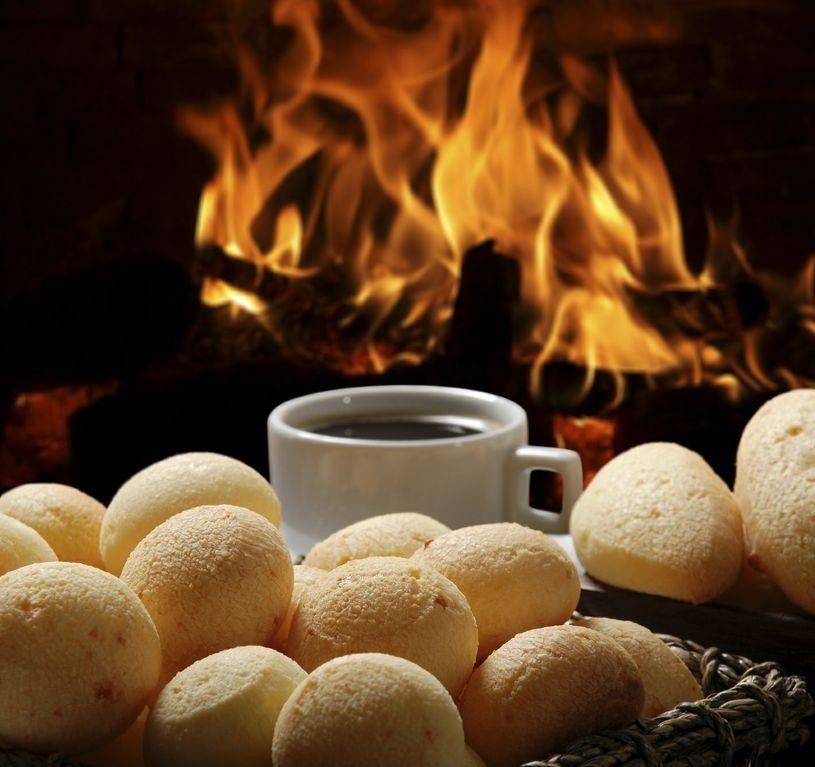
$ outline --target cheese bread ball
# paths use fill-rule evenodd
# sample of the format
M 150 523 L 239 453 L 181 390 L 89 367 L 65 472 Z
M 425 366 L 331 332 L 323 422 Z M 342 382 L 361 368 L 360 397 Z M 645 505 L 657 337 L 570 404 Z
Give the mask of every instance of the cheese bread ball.
M 277 527 L 281 518 L 279 501 L 269 482 L 252 468 L 233 458 L 213 453 L 185 453 L 162 460 L 140 471 L 123 484 L 112 500 L 104 517 L 99 541 L 105 564 L 110 572 L 119 574 L 130 552 L 151 530 L 175 514 L 188 509 L 207 505 L 230 504 L 254 511 L 266 518 Z
M 146 706 L 134 722 L 120 735 L 90 752 L 80 754 L 76 758 L 81 764 L 100 765 L 100 767 L 144 767 L 143 744 L 145 727 L 149 710 Z
M 288 610 L 282 623 L 271 643 L 272 646 L 278 649 L 284 649 L 286 645 L 293 615 L 305 590 L 325 574 L 324 570 L 319 569 L 300 564 L 293 567 L 294 576 L 292 596 Z
M 802 389 L 781 394 L 763 405 L 748 423 L 742 435 L 738 449 L 735 494 L 743 514 L 749 560 L 751 564 L 771 577 L 788 598 L 808 612 L 815 613 L 815 389 Z
M 434 676 L 408 660 L 378 653 L 364 653 L 336 658 L 317 668 L 295 690 L 281 711 L 274 735 L 272 761 L 275 767 L 313 767 L 318 764 L 338 767 L 455 767 L 464 763 L 464 738 L 460 716 L 449 694 Z
M 477 753 L 473 749 L 466 745 L 465 746 L 465 755 L 461 767 L 486 767 L 485 763 Z
M 513 523 L 495 523 L 462 528 L 440 536 L 415 553 L 412 559 L 434 568 L 452 581 L 464 594 L 475 616 L 479 637 L 478 657 L 482 658 L 517 634 L 532 628 L 563 623 L 570 617 L 579 600 L 580 586 L 576 568 L 568 556 L 556 542 L 541 532 Z
M 786 596 L 769 576 L 753 567 L 746 557 L 739 580 L 729 589 L 715 600 L 719 604 L 725 604 L 762 612 L 776 612 L 806 615 L 806 611 L 794 603 Z
M 743 545 L 740 513 L 733 496 L 725 484 L 699 455 L 679 445 L 670 443 L 650 443 L 636 447 L 618 455 L 601 469 L 573 508 L 570 529 L 578 556 L 590 575 L 610 585 L 697 603 L 705 602 L 724 592 L 738 579 L 743 559 Z
M 53 550 L 43 538 L 34 529 L 10 516 L 0 514 L 0 575 L 23 566 L 39 562 L 56 561 L 57 558 Z
M 577 737 L 605 729 L 622 727 L 636 719 L 644 698 L 642 682 L 633 660 L 618 643 L 604 635 L 586 628 L 565 625 L 534 629 L 518 635 L 493 652 L 473 673 L 459 701 L 467 743 L 492 767 L 513 767 L 533 759 L 541 759 L 564 748 Z
M 696 701 L 704 697 L 703 691 L 687 667 L 680 659 L 661 639 L 645 627 L 633 622 L 607 618 L 585 617 L 575 622 L 576 625 L 598 631 L 617 641 L 629 654 L 635 662 L 643 683 L 645 696 L 643 706 L 639 713 L 639 718 L 651 718 L 670 710 L 680 703 Z
M 242 645 L 265 644 L 273 637 L 285 617 L 292 594 L 293 574 L 290 556 L 277 527 L 260 515 L 237 506 L 221 505 L 194 508 L 175 515 L 149 533 L 136 547 L 126 562 L 121 578 L 139 597 L 154 621 L 162 643 L 162 684 L 195 661 L 220 650 Z
M 287 643 L 287 653 L 309 672 L 332 658 L 353 653 L 382 652 L 411 660 L 435 675 L 452 695 L 456 695 L 470 674 L 476 658 L 477 632 L 475 620 L 466 599 L 453 583 L 431 568 L 403 558 L 389 557 L 373 557 L 347 563 L 327 573 L 304 592 L 294 613 Z
M 176 675 L 162 690 L 150 712 L 145 733 L 144 748 L 146 767 L 265 767 L 270 764 L 273 735 L 280 710 L 294 690 L 306 677 L 306 673 L 293 661 L 275 650 L 258 646 L 244 646 L 221 651 L 196 662 Z
M 339 530 L 314 546 L 305 558 L 305 565 L 326 570 L 330 570 L 349 561 L 375 556 L 389 556 L 408 557 L 431 540 L 449 532 L 449 528 L 432 518 L 418 513 L 404 512 L 387 514 L 366 519 Z
M 87 750 L 125 730 L 138 716 L 157 685 L 161 663 L 160 640 L 148 613 L 130 589 L 117 578 L 101 570 L 77 563 L 48 562 L 29 565 L 0 576 L 0 739 L 14 746 L 36 752 L 76 753 Z
M 77 562 L 105 569 L 99 547 L 100 529 L 106 508 L 93 498 L 72 487 L 54 483 L 32 483 L 16 487 L 0 496 L 0 512 L 20 521 L 37 531 L 53 550 L 58 560 Z

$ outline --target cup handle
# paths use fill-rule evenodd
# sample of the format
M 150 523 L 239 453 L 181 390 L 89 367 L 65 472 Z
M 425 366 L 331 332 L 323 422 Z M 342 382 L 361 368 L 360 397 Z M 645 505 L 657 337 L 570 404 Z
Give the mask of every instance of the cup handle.
M 551 534 L 568 533 L 571 509 L 583 490 L 582 466 L 579 454 L 575 451 L 558 448 L 531 446 L 518 447 L 510 456 L 508 469 L 509 475 L 508 489 L 509 495 L 507 508 L 511 521 L 515 521 Z M 533 470 L 555 471 L 561 475 L 563 484 L 563 498 L 561 512 L 556 512 L 534 508 L 529 505 L 529 477 Z

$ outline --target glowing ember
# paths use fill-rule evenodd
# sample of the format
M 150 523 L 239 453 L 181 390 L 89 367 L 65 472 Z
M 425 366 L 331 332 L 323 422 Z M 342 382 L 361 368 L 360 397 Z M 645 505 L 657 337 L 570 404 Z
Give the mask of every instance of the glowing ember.
M 736 398 L 746 388 L 767 389 L 815 383 L 770 353 L 782 317 L 787 332 L 802 333 L 811 344 L 815 326 L 812 262 L 795 283 L 753 272 L 729 228 L 712 227 L 707 265 L 696 275 L 685 260 L 676 202 L 662 159 L 613 63 L 606 74 L 573 56 L 550 54 L 542 67 L 527 2 L 436 3 L 427 22 L 408 32 L 377 24 L 351 1 L 279 0 L 270 6 L 273 25 L 291 31 L 290 40 L 272 64 L 245 47 L 237 52 L 246 93 L 209 114 L 184 109 L 179 124 L 214 152 L 219 169 L 202 194 L 197 233 L 200 246 L 216 245 L 231 258 L 253 265 L 259 284 L 265 272 L 284 278 L 289 288 L 269 297 L 212 277 L 205 281 L 203 299 L 210 306 L 230 305 L 260 318 L 286 350 L 353 373 L 382 371 L 397 362 L 418 363 L 434 349 L 450 317 L 462 261 L 467 250 L 488 239 L 521 265 L 523 306 L 531 320 L 516 332 L 515 359 L 529 368 L 532 394 L 540 394 L 547 362 L 566 361 L 586 372 L 577 400 L 591 390 L 597 370 L 612 374 L 617 385 L 612 405 L 623 398 L 627 373 L 670 384 L 715 384 Z M 607 103 L 607 143 L 601 160 L 590 159 L 580 117 L 599 92 Z M 731 297 L 733 284 L 747 280 L 768 300 L 767 316 L 748 327 Z
M 48 390 L 22 393 L 16 396 L 5 427 L 0 434 L 0 487 L 10 487 L 28 482 L 39 481 L 46 477 L 54 481 L 64 481 L 68 479 L 71 452 L 70 429 L 69 420 L 75 413 L 99 400 L 116 392 L 118 384 L 112 380 L 89 385 L 64 386 Z
M 208 278 L 203 281 L 201 296 L 202 303 L 212 307 L 230 306 L 236 309 L 240 309 L 251 314 L 262 315 L 265 309 L 265 304 L 260 298 L 253 294 L 235 287 L 224 281 L 218 279 Z
M 575 417 L 556 414 L 553 418 L 553 427 L 556 446 L 575 450 L 580 453 L 584 468 L 584 483 L 587 487 L 599 469 L 614 457 L 616 451 L 614 441 L 617 424 L 614 419 L 591 417 Z

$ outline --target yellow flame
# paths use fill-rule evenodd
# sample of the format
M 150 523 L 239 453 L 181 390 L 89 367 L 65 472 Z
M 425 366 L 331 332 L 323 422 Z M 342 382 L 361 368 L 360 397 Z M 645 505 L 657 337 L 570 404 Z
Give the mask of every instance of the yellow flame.
M 250 314 L 261 315 L 266 311 L 266 304 L 257 296 L 250 292 L 241 290 L 219 279 L 207 278 L 203 282 L 201 297 L 202 303 L 210 307 L 233 306 L 239 308 Z
M 285 347 L 350 372 L 380 372 L 397 362 L 416 364 L 434 348 L 449 319 L 466 250 L 488 239 L 519 263 L 523 306 L 530 319 L 516 340 L 515 359 L 529 366 L 531 389 L 540 394 L 548 363 L 561 360 L 585 371 L 578 397 L 587 394 L 600 370 L 616 385 L 612 405 L 623 398 L 627 373 L 688 384 L 712 383 L 737 398 L 742 388 L 772 388 L 804 379 L 783 367 L 767 370 L 764 329 L 756 326 L 735 341 L 718 330 L 709 334 L 700 302 L 738 270 L 783 304 L 798 307 L 802 332 L 815 333 L 812 286 L 815 260 L 800 277 L 798 292 L 752 270 L 732 231 L 711 226 L 709 261 L 698 275 L 686 263 L 677 205 L 665 165 L 614 63 L 605 71 L 575 56 L 543 51 L 525 0 L 435 3 L 424 23 L 406 30 L 373 19 L 369 5 L 340 0 L 330 6 L 313 0 L 279 0 L 270 4 L 273 23 L 291 32 L 289 45 L 276 53 L 274 67 L 245 46 L 237 51 L 245 93 L 211 113 L 183 110 L 180 125 L 214 152 L 219 168 L 202 193 L 196 235 L 200 244 L 216 244 L 230 257 L 247 261 L 298 286 L 295 301 L 285 305 L 211 277 L 204 282 L 202 298 L 210 306 L 229 305 L 262 317 Z M 600 160 L 585 147 L 581 117 L 598 100 L 607 104 L 607 144 Z M 662 40 L 670 29 L 654 21 L 653 33 Z M 608 23 L 624 37 L 633 31 L 612 21 Z

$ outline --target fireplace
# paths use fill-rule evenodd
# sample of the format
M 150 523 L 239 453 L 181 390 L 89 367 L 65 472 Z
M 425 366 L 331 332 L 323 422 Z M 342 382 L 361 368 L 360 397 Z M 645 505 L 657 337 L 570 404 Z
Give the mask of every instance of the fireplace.
M 514 3 L 462 2 L 177 2 L 49 0 L 34 7 L 19 1 L 3 11 L 7 169 L 2 201 L 7 217 L 1 282 L 4 374 L 0 387 L 0 490 L 28 481 L 68 481 L 106 501 L 131 472 L 173 452 L 203 448 L 233 455 L 266 472 L 264 418 L 279 401 L 314 390 L 372 383 L 432 383 L 486 389 L 521 402 L 529 413 L 532 442 L 573 447 L 581 453 L 589 477 L 616 452 L 647 440 L 674 440 L 697 450 L 730 482 L 736 445 L 743 424 L 777 390 L 814 384 L 815 280 L 812 179 L 815 168 L 815 65 L 808 51 L 814 13 L 802 2 L 635 2 L 631 0 Z M 538 477 L 532 492 L 547 503 L 557 490 Z

